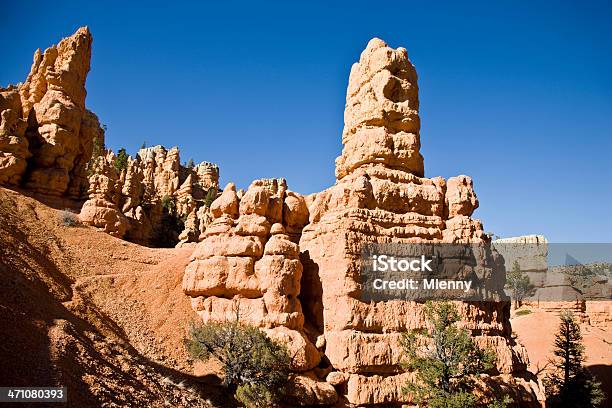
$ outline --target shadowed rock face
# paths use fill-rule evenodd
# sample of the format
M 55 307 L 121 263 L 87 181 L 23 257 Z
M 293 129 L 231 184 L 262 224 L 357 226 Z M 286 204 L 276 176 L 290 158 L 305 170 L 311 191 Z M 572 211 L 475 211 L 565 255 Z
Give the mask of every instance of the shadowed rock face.
M 27 127 L 27 122 L 23 117 L 23 111 L 18 88 L 14 87 L 10 87 L 6 89 L 0 89 L 0 184 L 5 185 L 15 185 L 19 184 L 27 166 L 27 159 L 31 157 L 28 140 L 25 136 L 25 132 Z
M 396 404 L 412 402 L 400 389 L 413 377 L 401 369 L 401 332 L 426 327 L 422 303 L 401 300 L 370 302 L 360 300 L 360 258 L 363 245 L 370 243 L 489 243 L 481 222 L 470 217 L 478 204 L 470 176 L 425 178 L 420 151 L 417 76 L 404 48 L 392 49 L 379 39 L 373 39 L 352 68 L 347 93 L 342 155 L 336 159 L 336 185 L 307 197 L 295 207 L 307 206 L 307 219 L 296 223 L 291 241 L 300 247 L 283 245 L 276 256 L 290 257 L 300 267 L 294 268 L 278 261 L 275 267 L 263 267 L 271 253 L 268 248 L 282 230 L 278 222 L 287 223 L 288 214 L 283 211 L 282 217 L 270 218 L 272 196 L 253 186 L 241 199 L 230 184 L 212 206 L 214 219 L 198 247 L 184 276 L 184 291 L 194 299 L 193 307 L 205 321 L 225 319 L 233 303 L 249 309 L 250 322 L 261 327 L 280 327 L 305 333 L 322 355 L 319 366 L 310 372 L 311 364 L 301 365 L 302 377 L 312 380 L 304 395 L 329 395 L 321 390 L 332 385 L 343 402 L 350 406 Z M 516 399 L 538 406 L 538 386 L 521 379 L 526 369 L 527 357 L 524 349 L 512 340 L 509 319 L 509 302 L 456 302 L 466 328 L 471 329 L 477 343 L 492 349 L 498 354 L 496 383 L 505 384 Z M 266 293 L 279 290 L 270 283 L 282 281 L 292 283 L 292 296 L 299 295 L 293 308 L 268 315 Z M 298 319 L 277 319 L 299 310 Z M 310 343 L 300 346 L 294 343 L 294 347 L 304 347 L 303 354 L 312 348 Z M 479 260 L 485 268 L 492 259 Z M 298 249 L 300 254 L 299 261 L 293 257 Z M 265 269 L 266 279 L 259 278 Z

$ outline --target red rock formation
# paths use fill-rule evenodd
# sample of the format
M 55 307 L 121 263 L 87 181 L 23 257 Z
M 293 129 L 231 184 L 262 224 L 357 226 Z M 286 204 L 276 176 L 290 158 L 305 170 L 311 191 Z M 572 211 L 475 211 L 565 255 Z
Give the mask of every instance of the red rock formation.
M 418 104 L 416 73 L 403 48 L 391 49 L 382 40 L 374 39 L 368 45 L 358 63 L 353 66 L 348 88 L 342 154 L 336 161 L 337 184 L 315 196 L 310 206 L 310 223 L 305 226 L 299 243 L 304 267 L 302 296 L 308 316 L 325 338 L 325 355 L 334 369 L 328 376 L 351 405 L 411 402 L 408 396 L 401 393 L 401 388 L 411 376 L 400 368 L 401 358 L 400 332 L 425 327 L 422 304 L 408 301 L 363 302 L 361 298 L 359 262 L 363 245 L 369 243 L 405 243 L 426 242 L 449 243 L 479 243 L 487 240 L 480 222 L 469 217 L 479 204 L 468 176 L 453 177 L 446 181 L 441 178 L 423 178 L 423 160 L 420 154 Z M 510 339 L 509 306 L 507 302 L 481 302 L 477 303 L 458 303 L 464 326 L 473 330 L 477 343 L 493 348 L 498 356 L 497 369 L 499 373 L 522 374 L 526 367 L 526 353 Z M 534 394 L 527 398 L 535 400 Z
M 126 167 L 118 175 L 114 167 L 115 155 L 108 155 L 91 169 L 89 198 L 84 205 L 79 218 L 86 224 L 102 228 L 106 231 L 134 242 L 145 244 L 151 244 L 157 230 L 162 227 L 164 211 L 177 218 L 184 218 L 185 230 L 176 232 L 181 242 L 197 242 L 201 232 L 205 229 L 209 219 L 204 201 L 205 192 L 210 189 L 217 190 L 219 171 L 216 165 L 204 162 L 192 169 L 180 165 L 180 154 L 178 148 L 166 149 L 161 145 L 140 150 L 136 158 L 128 157 Z M 118 229 L 114 220 L 111 225 L 103 224 L 107 217 L 110 201 L 113 208 L 120 212 L 127 225 Z M 115 183 L 113 199 L 101 201 L 100 196 L 108 196 L 106 185 L 99 183 L 100 179 L 111 178 Z M 170 207 L 164 209 L 163 205 Z
M 99 157 L 94 165 L 96 166 L 96 170 L 89 179 L 89 189 L 88 193 L 90 198 L 84 203 L 79 217 L 84 223 L 101 228 L 106 232 L 114 236 L 123 237 L 127 229 L 129 224 L 127 219 L 118 206 L 119 198 L 121 191 L 119 181 L 119 177 L 114 166 L 115 155 L 109 151 L 107 155 Z
M 298 298 L 303 267 L 299 259 L 299 232 L 309 217 L 303 197 L 288 190 L 284 180 L 255 180 L 240 200 L 234 185 L 228 184 L 221 195 L 211 206 L 212 221 L 204 234 L 204 239 L 199 243 L 185 272 L 183 283 L 183 291 L 193 298 L 192 306 L 204 321 L 234 319 L 238 310 L 241 321 L 260 327 L 271 337 L 287 344 L 293 357 L 292 364 L 295 371 L 301 372 L 313 369 L 320 361 L 320 353 L 307 337 L 301 303 Z
M 9 185 L 25 184 L 26 188 L 39 193 L 76 198 L 82 197 L 87 190 L 85 167 L 91 156 L 94 137 L 101 131 L 97 118 L 85 108 L 85 83 L 90 64 L 92 37 L 86 26 L 64 39 L 56 46 L 51 46 L 42 53 L 37 49 L 30 72 L 25 82 L 16 88 L 0 89 L 0 109 L 3 118 L 0 127 L 0 184 Z
M 82 122 L 87 122 L 90 118 L 86 117 L 85 100 L 86 94 L 85 83 L 90 64 L 92 38 L 88 28 L 79 28 L 75 34 L 62 40 L 58 45 L 48 48 L 44 53 L 36 52 L 30 73 L 24 84 L 20 86 L 20 91 L 23 108 L 23 117 L 29 121 L 26 135 L 30 142 L 30 150 L 33 156 L 26 180 L 26 185 L 30 190 L 52 195 L 65 195 L 70 188 L 70 194 L 77 195 L 82 192 L 83 170 L 91 155 L 92 142 L 89 130 L 81 131 Z
M 470 217 L 478 205 L 471 178 L 460 176 L 448 179 L 423 177 L 423 159 L 420 153 L 417 76 L 404 48 L 392 49 L 379 39 L 373 39 L 352 69 L 347 94 L 342 154 L 336 161 L 337 183 L 325 191 L 303 198 L 294 193 L 259 187 L 263 183 L 255 182 L 241 198 L 230 184 L 211 207 L 213 219 L 196 250 L 184 278 L 184 292 L 194 298 L 193 306 L 204 321 L 229 319 L 236 304 L 245 310 L 245 321 L 261 327 L 267 331 L 282 330 L 294 351 L 301 349 L 304 356 L 312 355 L 312 341 L 324 356 L 319 367 L 313 368 L 319 358 L 303 358 L 296 371 L 313 369 L 300 378 L 316 380 L 313 386 L 331 385 L 349 406 L 396 404 L 412 402 L 400 390 L 413 375 L 402 371 L 401 332 L 425 327 L 423 304 L 402 300 L 367 302 L 360 299 L 360 258 L 363 245 L 370 243 L 489 243 L 480 221 Z M 505 384 L 519 400 L 537 405 L 537 385 L 519 378 L 526 372 L 526 351 L 512 340 L 509 319 L 509 302 L 457 302 L 463 326 L 473 331 L 476 342 L 498 354 L 496 382 Z M 302 392 L 310 397 L 306 403 L 331 403 L 312 397 L 328 393 Z M 298 343 L 291 332 L 307 334 Z
M 180 165 L 178 148 L 167 150 L 160 146 L 140 150 L 137 159 L 129 158 L 127 168 L 117 172 L 114 167 L 114 155 L 95 159 L 90 163 L 95 141 L 100 149 L 104 147 L 104 133 L 96 115 L 85 108 L 85 84 L 90 65 L 92 37 L 88 29 L 84 27 L 43 52 L 36 51 L 30 73 L 23 84 L 0 90 L 0 184 L 21 187 L 40 194 L 78 199 L 89 198 L 80 216 L 84 223 L 96 226 L 116 236 L 147 244 L 160 225 L 163 212 L 161 201 L 166 197 L 176 206 L 177 216 L 186 219 L 186 229 L 180 234 L 182 242 L 196 242 L 209 217 L 202 209 L 205 196 L 210 188 L 218 189 L 219 170 L 215 164 L 203 162 L 191 170 Z

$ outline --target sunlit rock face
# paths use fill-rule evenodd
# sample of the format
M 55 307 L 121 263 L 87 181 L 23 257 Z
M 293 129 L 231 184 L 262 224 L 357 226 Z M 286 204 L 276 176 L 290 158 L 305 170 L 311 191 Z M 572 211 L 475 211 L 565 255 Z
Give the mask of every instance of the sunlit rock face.
M 56 196 L 83 197 L 87 190 L 87 180 L 85 168 L 91 156 L 94 138 L 99 129 L 99 124 L 94 115 L 85 108 L 85 84 L 90 65 L 92 37 L 87 27 L 82 27 L 71 36 L 48 48 L 43 52 L 36 50 L 30 72 L 24 83 L 0 89 L 0 184 L 11 186 L 22 185 L 33 192 Z
M 392 49 L 379 39 L 372 39 L 351 71 L 347 93 L 342 155 L 336 159 L 336 184 L 311 198 L 308 224 L 304 227 L 299 244 L 304 267 L 301 297 L 307 319 L 325 338 L 324 354 L 331 367 L 330 379 L 351 405 L 411 402 L 409 396 L 402 393 L 400 388 L 410 379 L 410 373 L 404 373 L 400 365 L 402 358 L 400 339 L 402 331 L 424 328 L 425 320 L 422 304 L 406 301 L 363 302 L 360 298 L 360 256 L 364 244 L 413 243 L 483 243 L 488 241 L 480 221 L 470 217 L 478 205 L 471 177 L 425 178 L 420 150 L 417 74 L 404 48 Z M 497 372 L 504 375 L 521 374 L 526 370 L 526 352 L 511 339 L 508 302 L 457 303 L 466 328 L 472 329 L 477 343 L 495 350 L 498 356 Z M 536 400 L 535 393 L 530 393 L 528 399 Z
M 91 133 L 87 127 L 96 125 L 86 116 L 85 99 L 86 95 L 85 84 L 90 67 L 92 36 L 87 28 L 83 27 L 71 36 L 64 39 L 57 45 L 46 49 L 43 53 L 36 51 L 30 74 L 20 89 L 24 117 L 28 122 L 26 133 L 32 155 L 24 184 L 29 190 L 52 195 L 81 195 L 85 184 L 84 169 L 91 155 L 92 145 Z
M 366 301 L 361 300 L 360 257 L 364 244 L 415 243 L 489 243 L 480 221 L 470 217 L 479 205 L 470 176 L 425 178 L 420 146 L 417 75 L 404 48 L 392 49 L 380 39 L 372 39 L 352 68 L 347 92 L 342 154 L 336 160 L 336 184 L 323 191 L 306 197 L 287 191 L 285 183 L 274 179 L 256 180 L 243 195 L 230 183 L 210 207 L 211 219 L 184 274 L 183 291 L 192 298 L 193 308 L 205 322 L 235 318 L 237 309 L 244 322 L 256 325 L 278 339 L 286 341 L 297 358 L 293 367 L 300 375 L 295 381 L 303 403 L 345 406 L 394 406 L 413 401 L 400 389 L 414 377 L 402 369 L 401 332 L 425 327 L 423 304 L 409 301 Z M 508 301 L 457 302 L 463 326 L 471 330 L 477 344 L 494 350 L 498 356 L 497 365 L 490 380 L 507 388 L 514 398 L 527 406 L 538 406 L 538 384 L 523 379 L 527 362 L 526 351 L 512 340 Z M 477 261 L 484 267 L 493 260 L 484 256 Z
M 193 308 L 204 321 L 219 321 L 235 319 L 237 312 L 242 321 L 260 327 L 273 338 L 287 343 L 293 358 L 292 363 L 294 371 L 303 372 L 315 368 L 320 361 L 320 353 L 306 335 L 302 306 L 298 297 L 303 267 L 299 258 L 298 242 L 303 225 L 308 221 L 308 212 L 304 197 L 287 189 L 286 182 L 282 179 L 255 180 L 240 199 L 234 185 L 228 184 L 221 195 L 211 206 L 212 220 L 205 232 L 203 240 L 199 243 L 185 272 L 183 283 L 183 291 L 192 298 Z

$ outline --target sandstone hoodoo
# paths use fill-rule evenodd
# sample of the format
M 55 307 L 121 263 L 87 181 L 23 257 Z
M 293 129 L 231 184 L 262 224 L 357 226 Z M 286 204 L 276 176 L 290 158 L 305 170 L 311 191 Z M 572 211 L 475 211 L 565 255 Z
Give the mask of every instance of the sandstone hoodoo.
M 0 90 L 0 109 L 2 113 L 2 122 L 0 126 L 0 149 L 2 156 L 0 163 L 0 184 L 15 185 L 22 183 L 30 190 L 51 195 L 66 195 L 78 198 L 87 187 L 85 167 L 91 155 L 93 136 L 99 126 L 95 116 L 85 108 L 85 83 L 90 64 L 92 37 L 88 29 L 84 27 L 79 29 L 75 34 L 62 40 L 58 45 L 35 53 L 31 70 L 25 82 L 18 86 Z
M 423 304 L 406 301 L 363 302 L 360 298 L 359 260 L 363 245 L 369 243 L 485 243 L 489 241 L 480 221 L 470 217 L 478 205 L 471 178 L 464 176 L 449 178 L 424 178 L 423 158 L 420 152 L 417 75 L 404 48 L 392 49 L 380 39 L 372 39 L 351 71 L 347 93 L 342 155 L 336 160 L 336 185 L 305 198 L 285 190 L 284 183 L 255 181 L 241 199 L 231 184 L 211 206 L 213 220 L 196 250 L 184 278 L 184 291 L 193 298 L 193 307 L 204 321 L 228 319 L 236 305 L 243 309 L 244 320 L 261 327 L 275 337 L 287 339 L 297 358 L 294 369 L 311 378 L 317 387 L 333 387 L 340 400 L 351 406 L 411 403 L 410 396 L 402 393 L 402 388 L 412 376 L 401 368 L 401 332 L 424 327 Z M 516 401 L 538 406 L 539 389 L 537 383 L 526 379 L 527 354 L 511 337 L 509 302 L 457 303 L 465 325 L 479 344 L 493 349 L 499 358 L 490 380 L 503 385 Z M 308 403 L 330 404 L 328 400 Z

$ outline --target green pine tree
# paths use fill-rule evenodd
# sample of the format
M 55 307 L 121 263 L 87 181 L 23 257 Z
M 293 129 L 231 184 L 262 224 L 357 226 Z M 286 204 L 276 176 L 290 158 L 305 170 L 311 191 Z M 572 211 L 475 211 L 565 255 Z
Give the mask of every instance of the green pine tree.
M 194 160 L 191 157 L 187 163 L 186 163 L 185 167 L 191 169 L 193 169 L 195 166 Z
M 207 192 L 204 198 L 204 206 L 206 207 L 210 207 L 212 203 L 217 197 L 218 193 L 218 189 L 215 187 L 211 187 Z
M 402 340 L 403 348 L 407 357 L 403 365 L 406 369 L 416 372 L 416 382 L 407 384 L 402 391 L 412 394 L 415 403 L 432 408 L 471 408 L 476 406 L 476 397 L 472 392 L 476 377 L 493 367 L 495 356 L 492 351 L 479 349 L 466 329 L 459 328 L 457 324 L 460 319 L 456 306 L 450 302 L 428 302 L 424 306 L 429 329 L 405 333 Z
M 547 395 L 547 407 L 554 408 L 592 408 L 599 407 L 605 399 L 600 385 L 583 366 L 585 358 L 580 327 L 571 312 L 563 312 L 560 317 L 561 321 L 559 331 L 556 335 L 554 345 L 554 370 L 549 373 L 544 382 Z
M 128 161 L 128 155 L 125 148 L 120 148 L 118 152 L 116 158 L 115 156 L 114 166 L 119 174 L 122 170 L 127 169 Z

